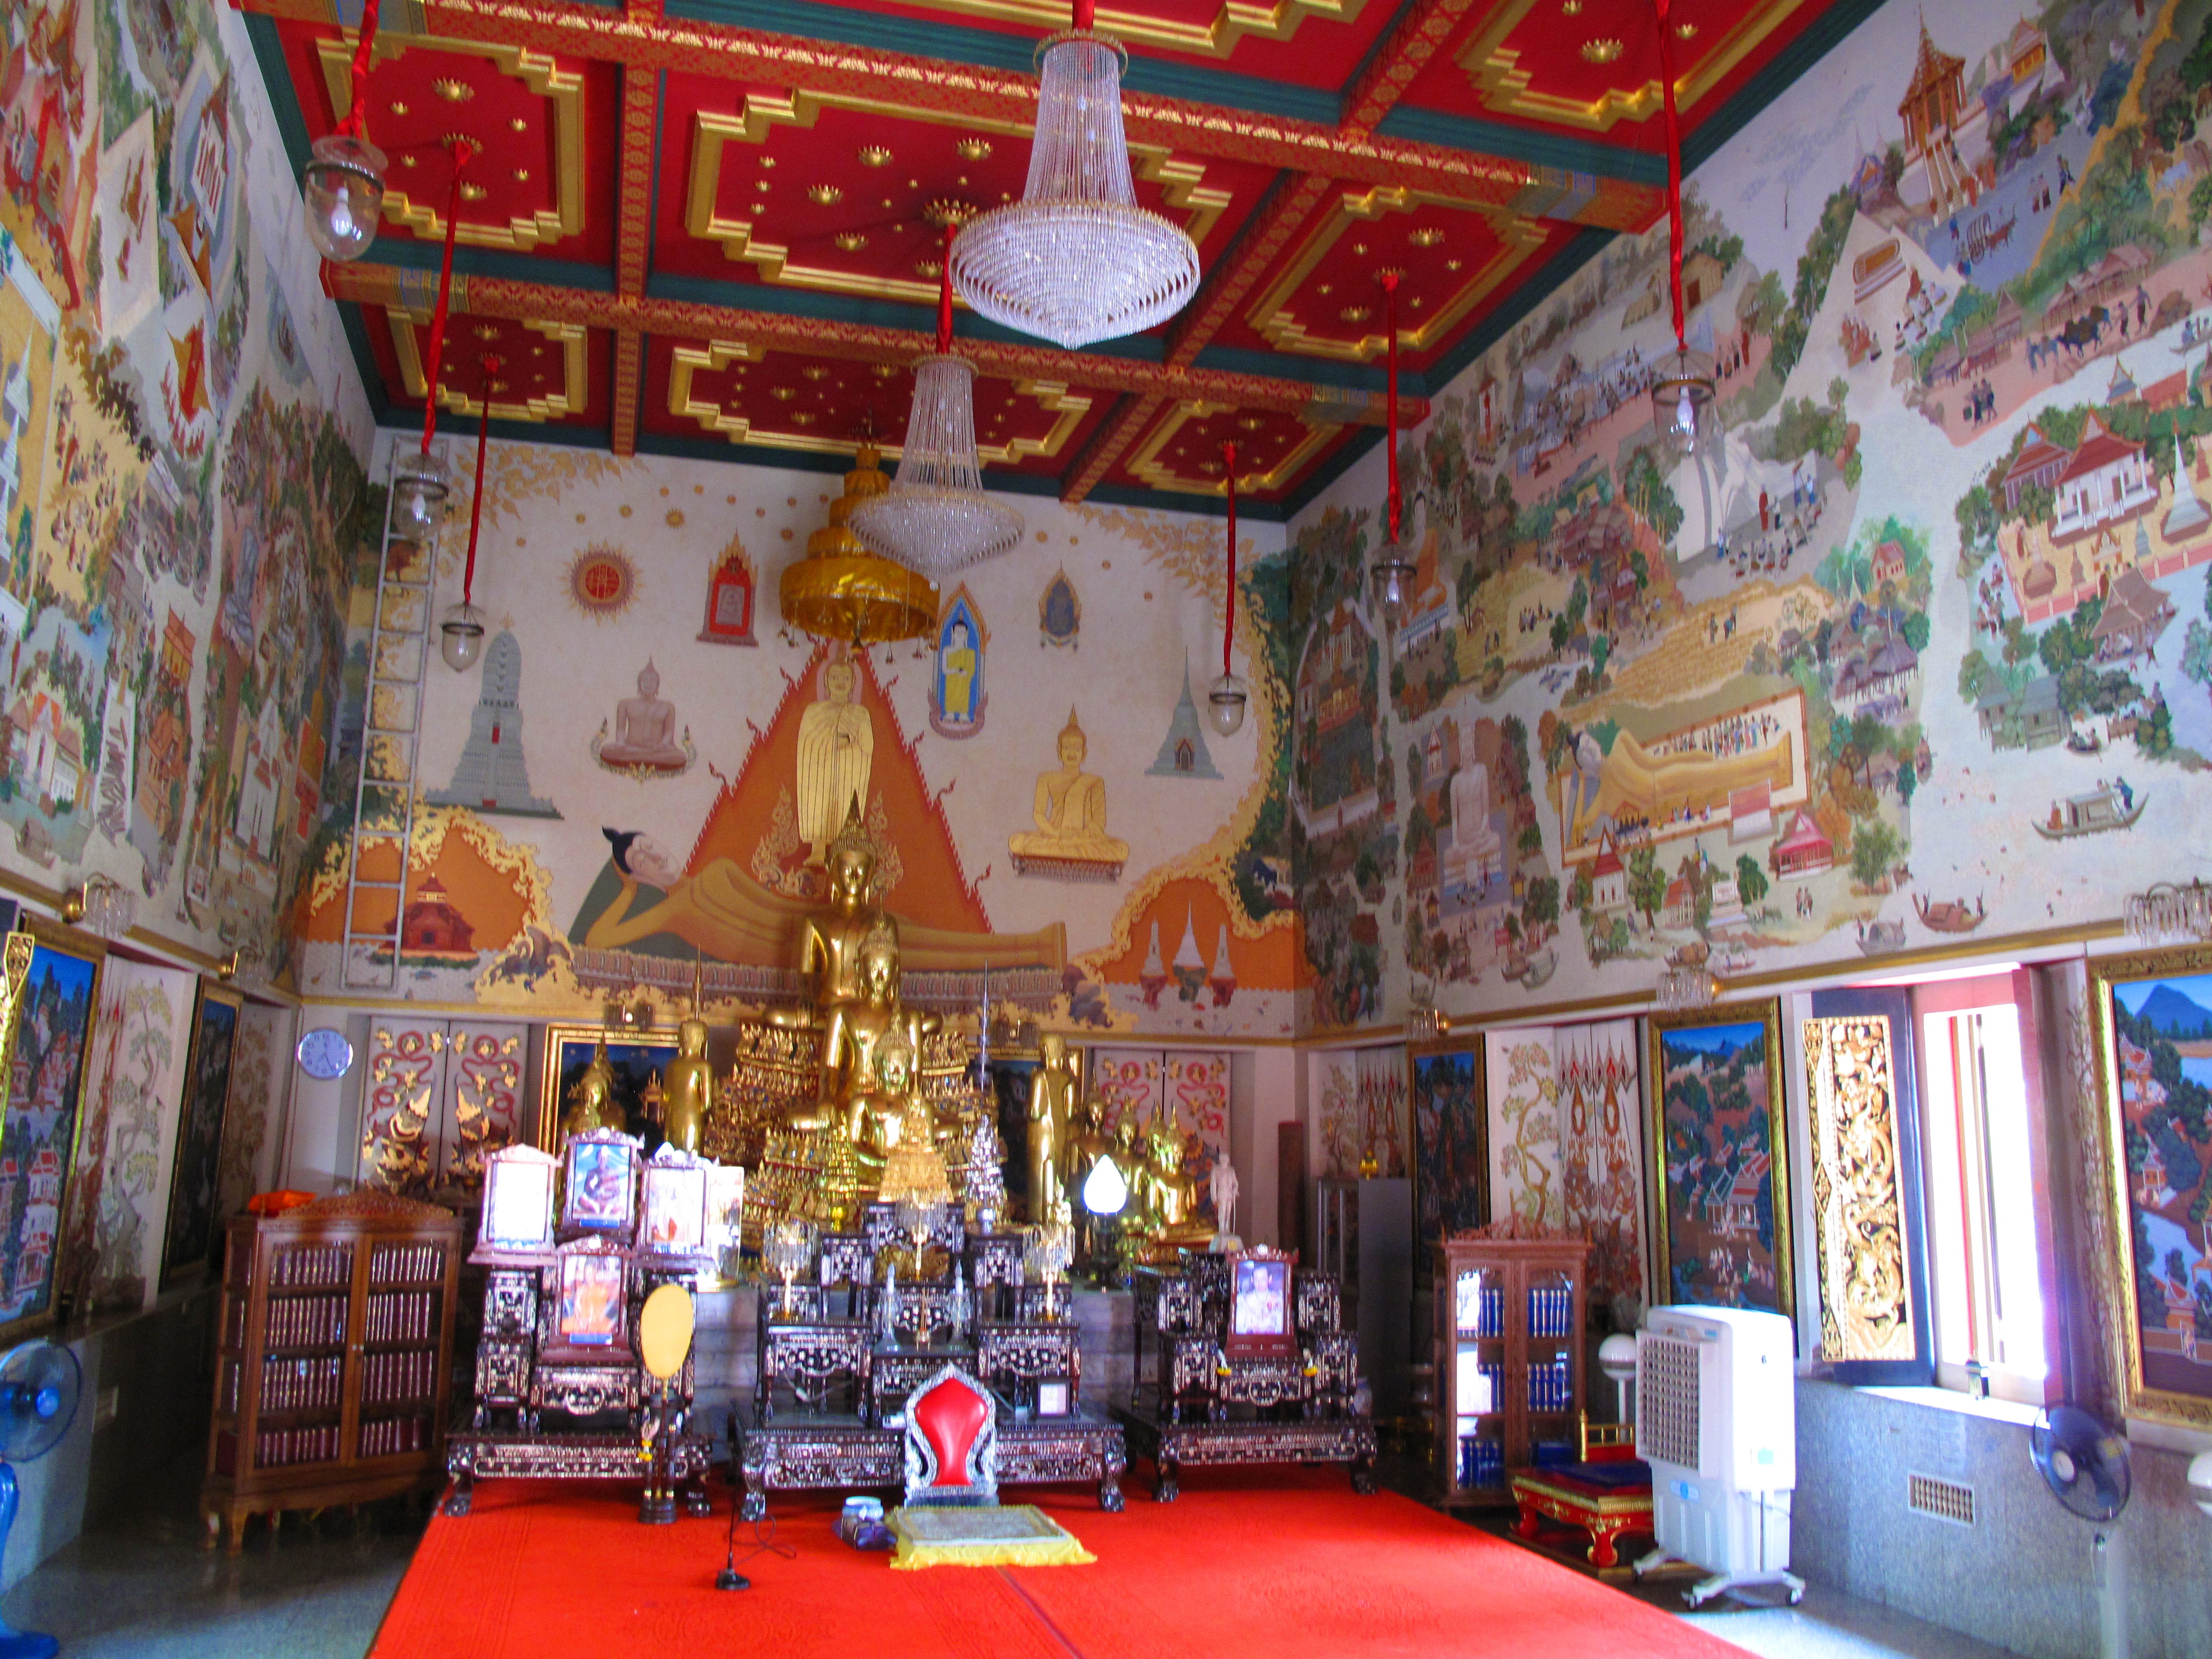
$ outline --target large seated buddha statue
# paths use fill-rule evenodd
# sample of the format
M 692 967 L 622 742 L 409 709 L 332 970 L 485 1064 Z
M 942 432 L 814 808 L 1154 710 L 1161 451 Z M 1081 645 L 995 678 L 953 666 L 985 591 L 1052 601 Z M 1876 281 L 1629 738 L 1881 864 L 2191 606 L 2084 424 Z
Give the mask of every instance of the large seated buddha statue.
M 881 1057 L 895 1046 L 910 1055 L 919 1054 L 922 1036 L 939 1028 L 939 1019 L 903 1008 L 899 1000 L 897 939 L 886 918 L 877 918 L 860 949 L 860 996 L 824 1008 L 821 1104 L 806 1127 L 833 1120 L 841 1125 L 864 1164 L 880 1165 L 903 1132 L 905 1103 L 884 1077 Z
M 1107 834 L 1104 780 L 1083 769 L 1088 743 L 1073 709 L 1058 740 L 1060 768 L 1038 777 L 1033 803 L 1034 831 L 1018 832 L 1009 838 L 1009 850 L 1018 872 L 1065 879 L 1113 881 L 1118 878 L 1129 851 L 1128 844 Z

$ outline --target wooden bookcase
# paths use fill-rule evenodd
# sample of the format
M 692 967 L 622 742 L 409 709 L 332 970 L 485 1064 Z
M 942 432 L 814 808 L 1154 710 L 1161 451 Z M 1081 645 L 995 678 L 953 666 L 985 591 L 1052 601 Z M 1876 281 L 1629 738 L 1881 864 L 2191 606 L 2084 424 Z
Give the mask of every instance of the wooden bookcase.
M 242 1215 L 229 1224 L 208 1465 L 201 1503 L 211 1547 L 227 1517 L 230 1552 L 239 1550 L 246 1518 L 253 1513 L 354 1504 L 441 1483 L 462 1238 L 460 1219 L 447 1209 L 374 1191 L 319 1200 L 270 1219 Z
M 1508 1473 L 1531 1465 L 1540 1443 L 1558 1446 L 1562 1463 L 1576 1457 L 1577 1426 L 1585 1398 L 1584 1321 L 1589 1243 L 1581 1238 L 1507 1239 L 1459 1237 L 1437 1245 L 1434 1316 L 1438 1474 L 1446 1505 L 1511 1502 Z

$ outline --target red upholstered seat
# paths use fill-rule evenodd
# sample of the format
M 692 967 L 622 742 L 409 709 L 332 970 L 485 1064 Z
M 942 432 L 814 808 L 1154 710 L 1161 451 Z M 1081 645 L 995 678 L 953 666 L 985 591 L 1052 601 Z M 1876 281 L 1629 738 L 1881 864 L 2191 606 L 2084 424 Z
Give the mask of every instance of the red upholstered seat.
M 991 1414 L 990 1402 L 975 1389 L 959 1377 L 947 1377 L 909 1402 L 909 1414 L 918 1431 L 927 1437 L 935 1458 L 936 1472 L 933 1487 L 968 1486 L 969 1455 Z

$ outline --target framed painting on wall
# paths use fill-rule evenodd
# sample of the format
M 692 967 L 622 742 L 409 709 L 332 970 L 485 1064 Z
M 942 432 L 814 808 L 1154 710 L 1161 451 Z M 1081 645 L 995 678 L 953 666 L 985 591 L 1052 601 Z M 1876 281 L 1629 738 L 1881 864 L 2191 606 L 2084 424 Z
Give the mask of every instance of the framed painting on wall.
M 2090 1010 L 2115 1245 L 2099 1266 L 2101 1292 L 2119 1311 L 2118 1361 L 2129 1416 L 2212 1429 L 2212 947 L 2187 948 L 2094 959 L 2088 964 Z
M 1655 1221 L 1652 1241 L 1654 1295 L 1661 1302 L 1761 1309 L 1794 1317 L 1779 1002 L 1771 1000 L 1718 1005 L 1691 1012 L 1654 1014 L 1650 1022 L 1649 1052 Z
M 161 1291 L 212 1266 L 218 1241 L 217 1212 L 221 1153 L 234 1044 L 244 1002 L 242 994 L 203 979 L 200 982 L 185 1071 L 160 1279 Z
M 1408 1050 L 1408 1064 L 1413 1146 L 1413 1175 L 1417 1269 L 1427 1263 L 1429 1248 L 1454 1233 L 1486 1224 L 1489 1218 L 1487 1109 L 1480 1039 L 1465 1048 Z
M 106 948 L 96 937 L 32 917 L 24 929 L 7 935 L 4 950 L 4 1023 L 0 1070 L 7 1091 L 0 1135 L 0 1341 L 8 1341 L 55 1322 L 55 1279 L 81 1112 L 81 1099 Z
M 599 1045 L 604 1042 L 613 1077 L 613 1094 L 624 1112 L 623 1132 L 638 1138 L 648 1156 L 664 1139 L 657 1109 L 659 1077 L 678 1052 L 678 1036 L 673 1029 L 612 1034 L 600 1025 L 553 1023 L 544 1030 L 534 1142 L 547 1150 L 557 1150 L 561 1120 Z

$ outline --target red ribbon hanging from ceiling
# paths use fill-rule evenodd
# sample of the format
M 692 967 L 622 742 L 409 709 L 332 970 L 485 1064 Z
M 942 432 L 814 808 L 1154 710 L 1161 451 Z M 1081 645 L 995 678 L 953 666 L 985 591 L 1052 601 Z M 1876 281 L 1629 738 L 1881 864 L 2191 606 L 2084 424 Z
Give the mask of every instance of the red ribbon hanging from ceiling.
M 936 349 L 939 356 L 950 353 L 953 337 L 952 325 L 953 294 L 951 274 L 951 252 L 957 226 L 956 221 L 948 221 L 944 228 L 944 243 L 937 324 Z
M 1670 251 L 1670 289 L 1673 325 L 1679 349 L 1686 350 L 1682 271 L 1684 230 L 1681 179 L 1681 149 L 1669 22 L 1669 0 L 1656 0 L 1659 32 L 1659 52 L 1668 167 L 1668 201 Z
M 463 605 L 471 603 L 483 500 L 489 413 L 493 379 L 503 360 L 489 353 L 479 359 L 482 371 L 480 391 L 481 414 L 471 506 L 471 518 L 464 579 Z
M 336 131 L 358 137 L 366 137 L 367 89 L 372 52 L 378 26 L 379 0 L 365 0 L 357 43 L 350 67 L 351 97 L 347 112 L 337 122 Z
M 467 139 L 455 138 L 453 142 L 453 173 L 449 191 L 439 289 L 433 316 L 428 345 L 424 420 L 421 452 L 428 457 L 436 426 L 437 399 L 450 298 L 453 264 L 462 188 L 462 173 L 477 151 Z
M 1398 331 L 1396 319 L 1396 295 L 1400 276 L 1395 270 L 1385 270 L 1381 279 L 1386 295 L 1387 355 L 1386 438 L 1388 451 L 1388 511 L 1389 539 L 1395 545 L 1400 536 L 1401 508 L 1397 434 L 1398 388 Z
M 1231 658 L 1237 592 L 1237 543 L 1236 523 L 1237 497 L 1237 446 L 1233 441 L 1225 441 L 1223 445 L 1226 484 L 1227 520 L 1227 568 L 1224 611 L 1223 669 L 1224 677 L 1231 673 Z

